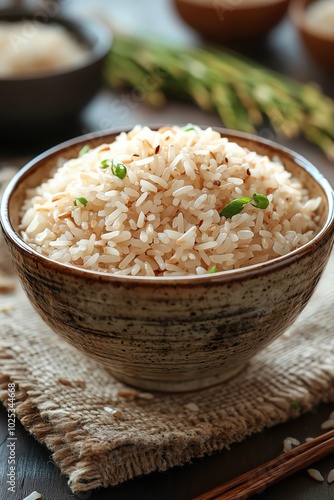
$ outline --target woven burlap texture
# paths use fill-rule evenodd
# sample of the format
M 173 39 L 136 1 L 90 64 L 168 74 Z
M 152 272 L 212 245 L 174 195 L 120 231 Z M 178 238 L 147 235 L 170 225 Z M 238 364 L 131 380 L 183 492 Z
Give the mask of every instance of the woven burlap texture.
M 84 491 L 103 486 L 114 485 L 140 475 L 186 463 L 192 459 L 219 450 L 256 432 L 307 412 L 323 401 L 334 401 L 334 289 L 332 285 L 334 276 L 333 257 L 313 298 L 295 324 L 282 336 L 253 359 L 244 372 L 227 383 L 201 391 L 175 395 L 155 394 L 151 400 L 141 394 L 131 399 L 125 397 L 126 386 L 119 383 L 94 361 L 90 360 L 59 338 L 41 321 L 18 286 L 15 293 L 0 295 L 0 345 L 1 349 L 0 368 L 0 396 L 6 406 L 8 382 L 16 382 L 17 415 L 26 429 L 51 450 L 54 461 L 69 478 L 69 484 L 73 492 Z M 119 411 L 115 416 L 105 407 Z

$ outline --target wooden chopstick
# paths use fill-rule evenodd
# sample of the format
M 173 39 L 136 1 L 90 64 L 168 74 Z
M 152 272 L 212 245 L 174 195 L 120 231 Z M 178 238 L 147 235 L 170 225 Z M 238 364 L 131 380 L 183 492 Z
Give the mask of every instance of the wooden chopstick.
M 248 472 L 193 499 L 194 500 L 236 500 L 244 500 L 274 484 L 298 471 L 306 468 L 315 462 L 333 453 L 334 453 L 334 429 L 308 442 L 302 444 L 289 451 L 282 454 L 268 462 L 255 468 Z

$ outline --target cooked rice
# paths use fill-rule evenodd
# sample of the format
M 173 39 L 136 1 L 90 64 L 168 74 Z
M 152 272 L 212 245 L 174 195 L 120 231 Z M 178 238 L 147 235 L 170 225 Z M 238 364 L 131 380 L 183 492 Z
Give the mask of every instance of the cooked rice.
M 309 241 L 317 230 L 316 212 L 321 198 L 310 199 L 307 189 L 287 171 L 279 161 L 272 161 L 232 142 L 210 128 L 189 130 L 174 126 L 153 131 L 146 127 L 136 126 L 131 132 L 120 134 L 113 143 L 101 145 L 82 156 L 68 161 L 57 169 L 53 177 L 35 189 L 30 190 L 22 208 L 21 230 L 23 239 L 34 249 L 56 261 L 93 270 L 123 275 L 171 276 L 208 273 L 214 267 L 216 271 L 229 270 L 263 262 L 285 254 Z M 270 202 L 267 210 L 258 209 L 247 203 L 242 212 L 228 219 L 218 214 L 233 199 L 246 196 L 251 198 L 255 192 L 266 195 Z M 101 160 L 114 159 L 126 165 L 127 174 L 123 180 L 114 175 L 110 169 L 101 169 Z M 78 201 L 75 207 L 74 200 L 81 197 L 87 200 L 86 207 Z
M 58 71 L 62 71 L 72 67 L 79 67 L 88 57 L 88 51 L 87 47 L 77 40 L 68 29 L 59 24 L 49 23 L 45 24 L 36 20 L 23 20 L 18 22 L 6 21 L 0 21 L 0 49 L 1 55 L 0 78 L 24 77 L 52 73 Z

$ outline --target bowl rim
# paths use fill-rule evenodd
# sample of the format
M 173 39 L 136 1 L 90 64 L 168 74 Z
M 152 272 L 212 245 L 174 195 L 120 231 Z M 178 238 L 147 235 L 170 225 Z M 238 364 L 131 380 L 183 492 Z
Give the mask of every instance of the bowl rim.
M 297 28 L 302 32 L 320 41 L 327 43 L 334 44 L 334 31 L 331 35 L 327 32 L 322 32 L 321 30 L 309 25 L 307 18 L 306 11 L 307 7 L 313 3 L 316 3 L 317 0 L 292 0 L 289 9 L 289 13 L 290 17 Z
M 47 21 L 41 24 L 57 24 L 62 26 L 72 34 L 79 35 L 87 42 L 87 55 L 80 63 L 67 66 L 66 67 L 29 75 L 8 76 L 0 77 L 0 83 L 17 84 L 17 83 L 36 82 L 42 80 L 48 80 L 53 78 L 71 74 L 90 66 L 102 59 L 108 54 L 113 42 L 113 35 L 107 24 L 96 18 L 76 17 L 61 12 L 47 17 Z M 36 14 L 31 9 L 11 8 L 0 12 L 0 22 L 5 21 L 9 18 L 16 19 L 19 21 L 26 20 L 38 23 L 42 22 L 36 16 Z
M 257 0 L 252 0 L 246 4 L 241 0 L 234 0 L 237 5 L 232 5 L 228 7 L 222 6 L 229 13 L 234 11 L 238 13 L 245 11 L 252 11 L 270 9 L 279 5 L 289 4 L 290 0 L 266 0 L 265 2 L 261 2 Z M 204 10 L 210 11 L 214 10 L 219 9 L 219 2 L 215 1 L 211 2 L 206 2 L 203 0 L 198 1 L 188 0 L 174 0 L 174 4 L 189 4 L 189 8 L 200 8 Z
M 122 132 L 130 132 L 134 127 L 117 127 L 81 135 L 63 142 L 47 150 L 31 160 L 15 174 L 4 191 L 0 208 L 0 224 L 5 235 L 15 247 L 38 260 L 46 262 L 48 267 L 63 272 L 82 277 L 86 279 L 93 278 L 99 281 L 115 282 L 127 284 L 146 285 L 186 285 L 190 283 L 207 284 L 216 284 L 220 282 L 230 282 L 253 278 L 280 270 L 289 265 L 312 253 L 315 247 L 320 244 L 321 240 L 334 230 L 334 192 L 329 182 L 321 172 L 306 158 L 290 149 L 275 142 L 255 135 L 225 128 L 212 126 L 212 129 L 229 138 L 243 139 L 258 143 L 268 148 L 272 152 L 271 157 L 281 154 L 293 161 L 298 167 L 307 172 L 321 188 L 327 201 L 328 209 L 327 215 L 323 225 L 311 240 L 285 255 L 276 257 L 264 262 L 229 270 L 219 271 L 202 275 L 170 276 L 138 276 L 120 275 L 99 271 L 95 271 L 58 262 L 38 252 L 28 245 L 15 230 L 11 223 L 8 209 L 10 200 L 16 188 L 23 180 L 40 167 L 41 162 L 53 156 L 57 157 L 65 150 L 77 146 L 83 145 L 92 140 L 101 139 L 101 143 L 108 137 L 117 135 Z M 142 124 L 153 129 L 163 126 L 176 126 L 165 124 L 156 125 Z

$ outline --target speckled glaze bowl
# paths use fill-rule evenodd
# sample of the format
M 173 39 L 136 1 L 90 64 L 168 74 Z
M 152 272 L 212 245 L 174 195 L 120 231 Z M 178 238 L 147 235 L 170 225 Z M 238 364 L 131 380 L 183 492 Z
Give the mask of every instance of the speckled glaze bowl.
M 201 276 L 176 277 L 122 277 L 80 269 L 57 263 L 39 254 L 24 243 L 19 234 L 19 211 L 26 190 L 39 184 L 51 174 L 60 158 L 68 159 L 76 156 L 85 143 L 93 147 L 105 142 L 112 142 L 119 131 L 81 137 L 62 144 L 37 157 L 18 173 L 5 192 L 1 208 L 1 222 L 17 273 L 30 300 L 45 322 L 62 337 L 86 354 L 100 362 L 119 380 L 146 390 L 179 391 L 198 389 L 224 381 L 241 371 L 252 356 L 280 335 L 297 317 L 308 301 L 328 260 L 333 243 L 334 231 L 333 192 L 328 182 L 307 160 L 284 148 L 265 140 L 228 130 L 218 129 L 225 136 L 261 154 L 279 157 L 286 167 L 308 187 L 312 196 L 322 196 L 319 231 L 310 242 L 287 255 L 268 262 L 234 270 Z

